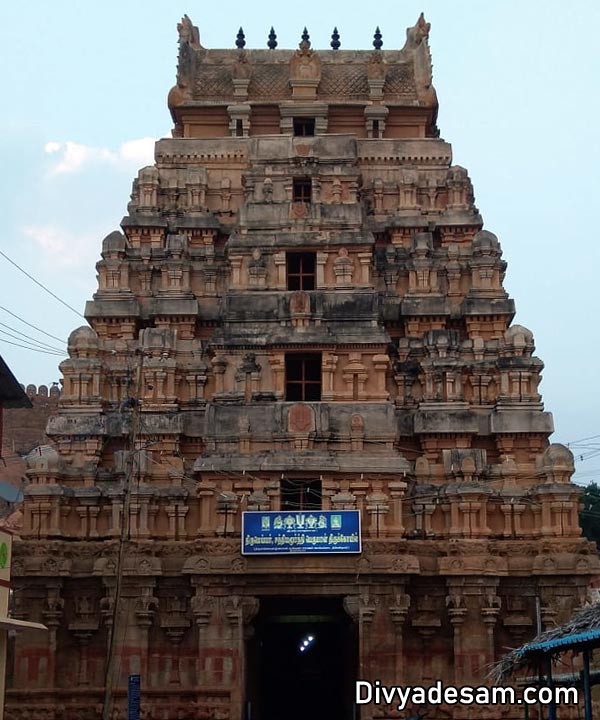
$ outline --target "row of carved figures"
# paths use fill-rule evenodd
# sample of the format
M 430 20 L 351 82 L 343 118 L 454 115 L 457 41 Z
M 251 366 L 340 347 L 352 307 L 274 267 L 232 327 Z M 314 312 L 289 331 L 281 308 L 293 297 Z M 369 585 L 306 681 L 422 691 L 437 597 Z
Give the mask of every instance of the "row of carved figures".
M 255 203 L 268 204 L 295 203 L 295 176 L 245 176 L 242 186 L 237 187 L 229 177 L 221 178 L 215 186 L 211 181 L 209 172 L 200 173 L 187 170 L 181 178 L 171 177 L 162 180 L 157 167 L 145 167 L 134 181 L 128 210 L 135 224 L 135 213 L 182 212 L 237 212 L 243 204 Z M 450 168 L 445 177 L 425 175 L 413 170 L 402 170 L 399 180 L 376 178 L 362 185 L 357 177 L 350 178 L 309 176 L 301 179 L 308 181 L 310 190 L 302 202 L 316 204 L 354 205 L 362 200 L 368 212 L 377 214 L 405 210 L 419 211 L 470 210 L 475 211 L 473 189 L 466 170 L 458 166 Z

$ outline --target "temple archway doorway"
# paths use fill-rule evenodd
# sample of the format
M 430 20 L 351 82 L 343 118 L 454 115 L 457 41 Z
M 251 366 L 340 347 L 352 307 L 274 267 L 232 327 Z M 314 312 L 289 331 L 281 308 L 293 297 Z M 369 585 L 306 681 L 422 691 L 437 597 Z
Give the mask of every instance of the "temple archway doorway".
M 260 610 L 254 621 L 254 632 L 247 647 L 247 720 L 354 720 L 354 691 L 358 662 L 358 645 L 355 625 L 343 609 L 342 598 L 295 597 L 269 597 L 260 599 Z

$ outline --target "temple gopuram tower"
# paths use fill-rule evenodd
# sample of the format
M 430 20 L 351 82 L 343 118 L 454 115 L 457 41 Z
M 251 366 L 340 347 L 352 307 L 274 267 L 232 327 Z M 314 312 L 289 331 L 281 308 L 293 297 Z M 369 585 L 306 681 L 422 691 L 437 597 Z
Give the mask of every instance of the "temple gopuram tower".
M 274 30 L 266 50 L 248 50 L 241 30 L 234 50 L 206 50 L 187 15 L 181 22 L 177 85 L 168 93 L 174 137 L 157 141 L 154 165 L 140 169 L 122 226 L 102 241 L 97 292 L 85 308 L 88 325 L 71 333 L 59 409 L 47 427 L 56 450 L 30 461 L 22 534 L 13 558 L 14 616 L 46 624 L 48 631 L 16 637 L 10 663 L 7 719 L 90 720 L 125 718 L 128 677 L 141 676 L 141 716 L 150 720 L 353 720 L 407 715 L 371 705 L 354 706 L 356 679 L 395 685 L 478 685 L 493 660 L 536 633 L 536 606 L 543 627 L 563 620 L 584 601 L 590 577 L 599 571 L 595 548 L 580 536 L 572 453 L 548 442 L 554 427 L 538 393 L 541 369 L 530 330 L 511 323 L 516 309 L 502 286 L 506 268 L 497 236 L 484 229 L 466 169 L 452 164 L 451 146 L 439 137 L 428 40 L 429 24 L 420 17 L 400 50 L 384 50 L 378 30 L 371 51 L 343 50 L 336 30 L 329 50 L 314 50 L 306 30 L 297 50 L 278 49 Z M 430 718 L 521 718 L 522 707 L 438 707 Z

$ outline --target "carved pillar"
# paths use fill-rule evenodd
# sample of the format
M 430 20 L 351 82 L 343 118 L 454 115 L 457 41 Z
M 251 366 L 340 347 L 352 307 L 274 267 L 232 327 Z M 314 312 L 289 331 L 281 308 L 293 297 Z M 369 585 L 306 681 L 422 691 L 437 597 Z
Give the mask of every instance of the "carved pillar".
M 358 669 L 358 678 L 364 679 L 374 677 L 371 666 L 371 639 L 372 622 L 375 615 L 375 607 L 371 604 L 371 600 L 368 595 L 345 596 L 343 603 L 346 612 L 358 626 L 358 642 L 359 646 L 358 651 L 359 658 Z M 370 720 L 373 716 L 374 706 L 370 705 L 365 705 L 361 707 L 361 720 Z
M 139 651 L 139 671 L 142 677 L 148 677 L 148 667 L 149 635 L 150 629 L 153 623 L 155 615 L 158 609 L 158 599 L 153 595 L 154 585 L 154 581 L 149 579 L 141 585 L 135 585 L 135 595 L 140 595 L 133 605 L 133 613 L 137 626 L 137 631 L 135 634 L 136 643 Z M 128 662 L 125 664 L 122 657 L 121 662 L 122 674 L 124 669 L 128 667 Z M 125 648 L 121 645 L 120 651 L 122 655 Z M 129 673 L 136 669 L 129 666 Z M 127 642 L 127 634 L 125 639 L 124 646 Z
M 92 636 L 92 632 L 80 631 L 73 632 L 79 648 L 79 658 L 77 678 L 77 685 L 80 686 L 89 684 L 88 665 L 88 659 L 89 643 Z
M 359 252 L 357 255 L 360 269 L 359 284 L 363 286 L 371 287 L 371 252 Z
M 227 365 L 227 360 L 223 357 L 217 356 L 211 360 L 215 377 L 215 394 L 222 394 L 224 391 L 224 378 L 225 372 Z
M 509 538 L 517 538 L 522 537 L 524 533 L 521 528 L 521 517 L 527 506 L 523 503 L 516 503 L 512 501 L 501 505 L 500 508 L 504 516 L 504 526 L 503 536 Z
M 273 254 L 273 258 L 276 269 L 276 288 L 280 290 L 285 290 L 287 286 L 286 271 L 286 256 L 285 252 L 278 252 Z
M 453 588 L 451 588 L 450 593 L 446 598 L 449 619 L 454 631 L 454 661 L 455 683 L 457 685 L 463 684 L 470 674 L 464 666 L 464 662 L 462 642 L 462 628 L 468 611 L 465 605 L 462 595 Z
M 86 685 L 90 683 L 89 670 L 89 649 L 90 641 L 94 634 L 99 628 L 99 615 L 97 611 L 97 607 L 94 597 L 87 595 L 77 595 L 74 599 L 74 613 L 72 622 L 69 623 L 68 628 L 73 634 L 77 642 L 79 649 L 79 658 L 77 680 L 77 685 Z
M 316 258 L 316 289 L 322 288 L 326 286 L 325 271 L 325 267 L 328 257 L 328 253 L 324 252 L 318 252 Z
M 215 489 L 214 483 L 210 483 L 203 481 L 200 485 L 197 492 L 200 502 L 200 520 L 196 534 L 199 536 L 205 536 L 210 535 L 213 531 L 213 520 Z
M 322 379 L 323 383 L 322 392 L 322 400 L 325 401 L 334 399 L 334 375 L 338 360 L 338 356 L 330 352 L 324 352 L 322 359 Z
M 372 395 L 373 399 L 387 399 L 389 395 L 386 385 L 387 385 L 387 371 L 389 367 L 389 358 L 387 355 L 379 354 L 373 356 L 372 361 L 376 376 L 376 390 Z
M 202 687 L 207 685 L 207 629 L 211 619 L 215 605 L 214 598 L 208 594 L 202 585 L 203 579 L 199 577 L 192 577 L 191 583 L 195 588 L 195 594 L 191 599 L 190 605 L 195 624 L 197 628 L 197 657 L 196 668 L 197 686 Z
M 364 657 L 364 663 L 367 674 L 365 677 L 369 677 L 373 674 L 370 672 L 372 665 L 372 625 L 375 615 L 376 610 L 372 598 L 366 594 L 360 597 L 359 612 L 359 635 L 361 642 L 361 657 Z
M 375 488 L 373 492 L 367 496 L 367 503 L 366 510 L 370 517 L 369 527 L 368 532 L 370 537 L 374 538 L 387 537 L 387 531 L 386 522 L 389 511 L 389 497 Z
M 394 685 L 403 685 L 405 681 L 404 672 L 404 626 L 410 605 L 410 596 L 402 589 L 395 593 L 392 599 L 392 603 L 389 608 L 390 617 L 394 626 L 395 634 L 395 647 L 394 658 L 395 662 Z
M 412 508 L 415 515 L 415 529 L 422 538 L 430 537 L 434 535 L 432 524 L 432 518 L 436 508 L 435 503 L 413 503 Z
M 62 580 L 47 580 L 47 594 L 44 608 L 42 612 L 42 620 L 48 629 L 48 649 L 46 663 L 47 670 L 45 679 L 40 677 L 41 669 L 38 664 L 38 683 L 43 687 L 55 687 L 57 640 L 57 631 L 62 622 L 64 607 L 64 601 L 61 596 Z
M 243 259 L 241 255 L 230 255 L 229 259 L 231 267 L 231 288 L 240 288 L 242 285 L 242 277 L 241 273 L 242 261 Z
M 180 665 L 180 645 L 183 637 L 190 624 L 187 614 L 187 598 L 184 588 L 174 587 L 170 589 L 169 596 L 161 600 L 160 625 L 171 644 L 171 661 L 169 681 L 172 684 L 181 684 Z
M 283 354 L 278 354 L 276 355 L 269 355 L 269 361 L 272 377 L 272 386 L 276 399 L 283 399 L 285 392 L 284 384 L 285 368 L 284 358 Z
M 228 621 L 231 628 L 232 637 L 231 647 L 236 655 L 233 659 L 232 673 L 230 678 L 231 688 L 231 717 L 243 717 L 243 706 L 244 690 L 246 686 L 245 647 L 246 629 L 259 611 L 259 600 L 254 597 L 241 597 L 234 595 L 228 599 L 225 612 Z
M 114 495 L 111 498 L 109 528 L 108 534 L 113 537 L 117 537 L 120 535 L 121 517 L 123 509 L 123 505 L 121 497 Z
M 497 621 L 501 607 L 501 601 L 499 597 L 493 593 L 488 593 L 484 599 L 484 604 L 481 608 L 481 614 L 487 633 L 487 653 L 486 664 L 489 665 L 495 661 L 495 645 L 494 634 Z
M 392 481 L 388 483 L 391 500 L 390 505 L 392 512 L 391 522 L 389 526 L 389 532 L 391 536 L 399 538 L 403 536 L 405 531 L 403 523 L 403 504 L 402 502 L 407 484 L 401 481 Z

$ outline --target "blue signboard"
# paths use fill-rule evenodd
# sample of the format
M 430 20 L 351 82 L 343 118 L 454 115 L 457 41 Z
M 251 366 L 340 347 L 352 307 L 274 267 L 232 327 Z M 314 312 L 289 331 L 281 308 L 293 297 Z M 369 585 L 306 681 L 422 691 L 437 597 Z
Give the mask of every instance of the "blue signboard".
M 244 555 L 330 553 L 361 553 L 360 514 L 358 510 L 323 511 L 315 510 L 311 511 L 246 512 L 242 513 L 242 551 Z
M 128 682 L 128 720 L 140 720 L 140 675 L 129 675 Z

